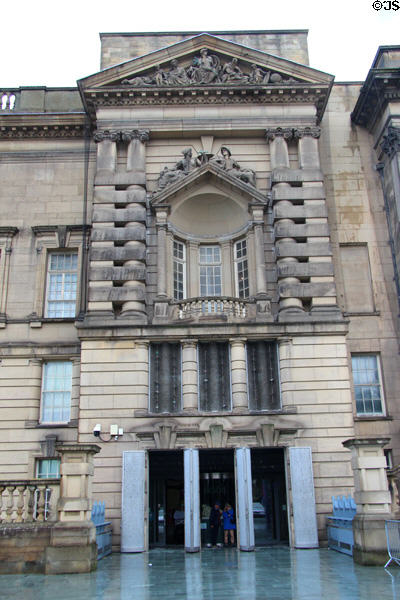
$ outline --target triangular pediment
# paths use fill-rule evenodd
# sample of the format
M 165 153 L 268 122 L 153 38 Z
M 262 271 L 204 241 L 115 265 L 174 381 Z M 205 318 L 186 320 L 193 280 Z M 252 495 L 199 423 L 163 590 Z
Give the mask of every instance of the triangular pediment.
M 333 81 L 333 76 L 301 64 L 226 40 L 209 34 L 204 33 L 114 66 L 80 80 L 78 84 L 82 92 L 110 88 L 152 88 L 210 86 L 258 86 L 309 85 L 330 86 Z
M 184 176 L 176 182 L 172 183 L 154 194 L 151 203 L 153 207 L 169 205 L 177 198 L 183 194 L 197 194 L 202 188 L 213 189 L 217 193 L 240 196 L 244 202 L 253 204 L 256 203 L 263 205 L 267 204 L 268 198 L 251 185 L 242 181 L 236 177 L 231 176 L 227 172 L 211 163 L 207 163 Z

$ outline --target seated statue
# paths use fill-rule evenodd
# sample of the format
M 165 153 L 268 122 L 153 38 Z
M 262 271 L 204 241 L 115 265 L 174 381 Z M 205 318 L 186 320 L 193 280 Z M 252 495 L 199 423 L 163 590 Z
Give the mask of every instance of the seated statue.
M 229 62 L 225 63 L 222 70 L 221 81 L 224 83 L 232 82 L 230 83 L 248 83 L 249 79 L 249 76 L 243 73 L 237 63 L 238 62 L 236 58 L 234 58 Z
M 233 159 L 231 158 L 231 154 L 230 150 L 226 146 L 222 146 L 219 153 L 210 159 L 210 163 L 215 165 L 226 172 L 229 176 L 235 177 L 246 183 L 255 187 L 256 185 L 256 176 L 254 171 L 250 169 L 242 169 L 238 163 Z
M 158 180 L 158 189 L 160 190 L 188 175 L 192 170 L 200 165 L 198 159 L 192 160 L 192 148 L 187 148 L 182 151 L 183 157 L 171 168 L 165 167 L 160 173 Z
M 270 72 L 268 71 L 264 71 L 259 67 L 255 64 L 252 64 L 250 73 L 249 78 L 249 83 L 256 84 L 266 84 L 269 82 Z

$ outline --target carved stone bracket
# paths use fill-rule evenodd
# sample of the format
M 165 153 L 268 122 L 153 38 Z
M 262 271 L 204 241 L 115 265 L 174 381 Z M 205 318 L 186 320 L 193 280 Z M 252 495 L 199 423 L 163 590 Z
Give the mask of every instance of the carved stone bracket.
M 383 142 L 381 143 L 381 147 L 382 151 L 390 157 L 392 157 L 396 152 L 400 152 L 400 129 L 392 126 L 389 126 L 387 130 L 387 135 L 383 136 Z
M 204 433 L 208 449 L 209 448 L 222 448 L 226 447 L 228 436 L 228 432 L 224 430 L 223 424 L 211 424 L 208 431 L 205 431 Z

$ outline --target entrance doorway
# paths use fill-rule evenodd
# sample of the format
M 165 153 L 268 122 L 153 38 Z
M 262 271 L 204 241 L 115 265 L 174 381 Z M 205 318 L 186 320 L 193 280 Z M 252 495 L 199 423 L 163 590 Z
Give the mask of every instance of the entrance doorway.
M 200 479 L 200 504 L 201 526 L 201 541 L 203 546 L 210 542 L 209 518 L 211 509 L 217 501 L 223 509 L 227 502 L 231 505 L 236 516 L 235 484 L 234 461 L 234 451 L 231 449 L 211 449 L 209 450 L 199 450 L 199 457 Z M 223 543 L 223 529 L 221 526 L 217 539 L 217 543 Z
M 279 448 L 253 448 L 251 452 L 252 474 L 253 512 L 254 525 L 255 545 L 260 546 L 289 542 L 285 471 L 284 460 L 284 450 Z
M 183 451 L 167 450 L 169 451 L 155 450 L 149 452 L 149 546 L 182 546 L 184 542 L 184 484 Z

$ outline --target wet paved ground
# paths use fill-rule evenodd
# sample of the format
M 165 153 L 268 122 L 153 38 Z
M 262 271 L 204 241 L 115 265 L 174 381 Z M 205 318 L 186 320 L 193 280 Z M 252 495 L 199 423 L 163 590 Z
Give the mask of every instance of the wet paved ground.
M 394 567 L 387 571 L 380 567 L 362 567 L 354 564 L 351 557 L 329 550 L 291 550 L 285 547 L 259 549 L 253 553 L 242 553 L 234 549 L 205 550 L 200 554 L 187 555 L 181 550 L 157 549 L 145 554 L 114 554 L 100 561 L 98 570 L 92 574 L 47 576 L 37 575 L 0 575 L 0 600 L 164 600 L 168 599 L 207 600 L 383 600 L 400 599 L 400 568 Z

